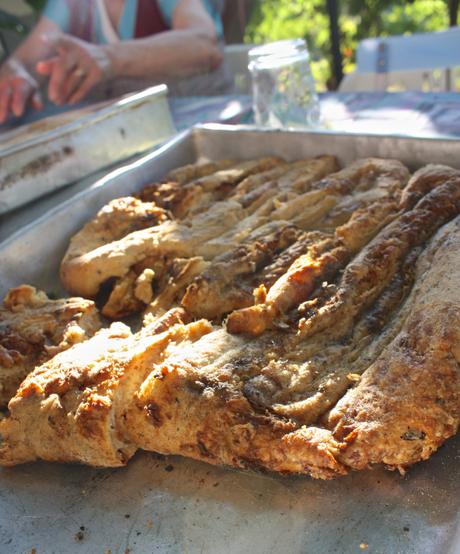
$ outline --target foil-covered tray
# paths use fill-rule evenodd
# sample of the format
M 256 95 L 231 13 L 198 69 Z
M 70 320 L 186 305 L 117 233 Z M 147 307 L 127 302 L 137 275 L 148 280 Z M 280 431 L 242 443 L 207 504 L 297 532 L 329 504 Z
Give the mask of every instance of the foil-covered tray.
M 5 213 L 111 164 L 118 162 L 140 152 L 144 152 L 160 142 L 172 136 L 175 131 L 167 100 L 167 86 L 160 85 L 122 98 L 53 116 L 0 134 L 0 214 Z
M 39 463 L 0 470 L 0 552 L 17 553 L 165 553 L 280 553 L 458 554 L 460 550 L 460 435 L 451 439 L 427 461 L 416 465 L 404 476 L 381 469 L 358 472 L 330 481 L 316 481 L 306 477 L 286 477 L 229 470 L 178 457 L 163 457 L 141 452 L 123 469 L 98 470 L 86 467 Z M 324 133 L 268 131 L 208 125 L 183 133 L 154 152 L 109 174 L 81 193 L 14 235 L 0 247 L 0 294 L 9 287 L 24 282 L 35 284 L 51 292 L 60 293 L 57 270 L 70 236 L 109 199 L 129 193 L 161 177 L 174 167 L 201 159 L 246 158 L 275 154 L 291 159 L 325 153 L 337 154 L 344 164 L 358 157 L 373 155 L 398 158 L 413 169 L 429 162 L 445 163 L 459 167 L 458 142 L 447 140 L 412 139 Z

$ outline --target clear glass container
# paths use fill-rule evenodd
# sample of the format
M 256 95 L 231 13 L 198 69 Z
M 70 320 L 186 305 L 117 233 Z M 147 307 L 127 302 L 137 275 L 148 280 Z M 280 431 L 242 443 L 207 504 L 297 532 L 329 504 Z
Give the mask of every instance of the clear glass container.
M 310 67 L 310 58 L 306 43 L 303 39 L 296 39 L 276 42 L 253 48 L 249 52 L 249 68 L 252 78 L 252 85 L 254 116 L 256 124 L 263 126 L 276 127 L 314 127 L 318 125 L 320 120 L 319 101 Z

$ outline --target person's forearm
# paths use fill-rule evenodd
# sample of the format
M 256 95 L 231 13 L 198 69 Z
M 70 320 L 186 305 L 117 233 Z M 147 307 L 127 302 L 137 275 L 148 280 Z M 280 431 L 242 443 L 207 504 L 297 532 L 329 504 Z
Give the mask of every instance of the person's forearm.
M 113 78 L 124 77 L 177 78 L 186 77 L 211 71 L 217 68 L 223 60 L 215 38 L 206 33 L 201 33 L 196 30 L 172 30 L 150 37 L 123 42 L 105 47 L 111 61 Z

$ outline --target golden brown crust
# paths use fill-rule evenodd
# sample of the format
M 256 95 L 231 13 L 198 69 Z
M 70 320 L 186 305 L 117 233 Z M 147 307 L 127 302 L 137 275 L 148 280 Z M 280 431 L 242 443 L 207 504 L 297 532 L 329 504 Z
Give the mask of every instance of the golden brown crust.
M 135 281 L 139 275 L 138 268 L 147 269 L 146 260 L 155 259 L 153 289 L 162 290 L 157 282 L 166 280 L 165 274 L 177 258 L 201 258 L 209 260 L 237 247 L 254 230 L 266 223 L 270 212 L 276 212 L 294 190 L 297 194 L 338 167 L 335 157 L 325 156 L 288 165 L 279 158 L 272 157 L 240 163 L 193 180 L 182 186 L 175 184 L 161 184 L 142 193 L 143 201 L 132 199 L 120 199 L 109 204 L 73 238 L 61 266 L 61 278 L 67 289 L 93 299 L 105 282 L 114 280 L 114 291 L 102 312 L 109 317 L 116 318 L 141 309 L 142 300 L 135 292 Z M 147 226 L 143 214 L 145 210 L 154 210 L 159 216 Z M 264 188 L 266 178 L 272 179 L 269 194 L 261 193 L 257 188 Z M 171 210 L 176 219 L 168 222 L 164 209 Z M 157 260 L 163 260 L 163 270 L 158 267 Z M 253 193 L 254 197 L 250 199 L 242 191 Z M 112 228 L 105 229 L 113 218 Z M 115 224 L 117 219 L 121 221 L 120 225 Z M 237 188 L 245 183 L 244 188 Z
M 133 335 L 115 327 L 53 359 L 30 375 L 10 404 L 11 415 L 0 423 L 4 443 L 0 451 L 0 463 L 10 465 L 39 457 L 104 465 L 120 465 L 138 448 L 188 456 L 215 464 L 265 469 L 328 478 L 380 463 L 400 470 L 428 456 L 458 429 L 460 418 L 459 332 L 460 304 L 457 291 L 460 273 L 460 173 L 445 167 L 420 170 L 402 192 L 409 173 L 398 161 L 360 160 L 339 173 L 314 181 L 311 171 L 326 171 L 327 159 L 290 165 L 285 181 L 278 165 L 268 171 L 272 180 L 264 181 L 257 173 L 233 185 L 226 199 L 207 211 L 196 208 L 190 218 L 161 224 L 159 228 L 137 231 L 120 241 L 121 280 L 133 271 L 158 288 L 147 327 Z M 249 303 L 252 286 L 256 304 L 230 313 L 227 328 L 204 321 L 187 323 L 193 315 L 210 314 L 217 320 L 237 303 Z M 113 242 L 105 251 L 99 248 L 85 268 L 106 270 L 115 251 Z M 214 175 L 203 178 L 208 192 L 219 188 Z M 133 281 L 130 294 L 148 297 L 149 286 L 137 288 Z M 240 317 L 249 314 L 239 335 L 230 333 Z M 50 424 L 49 411 L 64 406 L 61 416 L 53 412 Z M 150 282 L 146 269 L 160 277 Z M 38 436 L 30 432 L 34 421 Z M 96 347 L 99 340 L 109 347 Z
M 281 222 L 273 222 L 265 225 L 252 234 L 236 248 L 214 259 L 209 265 L 187 288 L 181 300 L 181 305 L 196 317 L 203 317 L 211 319 L 218 319 L 233 310 L 254 304 L 253 296 L 254 282 L 258 281 L 257 274 L 282 252 L 296 241 L 302 234 L 300 230 L 291 225 Z
M 122 197 L 111 201 L 98 212 L 95 218 L 89 222 L 72 238 L 70 246 L 66 256 L 71 259 L 125 236 L 136 230 L 152 227 L 168 219 L 166 212 L 155 204 L 151 202 L 142 202 L 133 197 Z
M 339 321 L 342 329 L 339 333 L 344 333 L 353 323 L 354 317 L 367 306 L 371 305 L 400 269 L 401 263 L 413 248 L 422 245 L 444 224 L 456 216 L 460 208 L 460 174 L 458 179 L 444 182 L 420 200 L 412 210 L 402 214 L 379 233 L 377 237 L 365 248 L 357 256 L 347 267 L 341 279 L 336 294 L 322 306 L 310 317 L 300 323 L 299 327 L 303 336 L 309 336 L 322 331 Z
M 330 199 L 334 199 L 332 206 L 342 206 L 331 219 L 343 221 L 347 207 L 355 206 L 358 198 L 363 194 L 373 193 L 378 199 L 359 209 L 348 213 L 349 220 L 335 230 L 334 236 L 318 236 L 314 233 L 308 234 L 304 239 L 308 245 L 303 252 L 269 289 L 263 300 L 254 306 L 235 311 L 228 316 L 227 327 L 231 333 L 243 333 L 256 337 L 277 323 L 278 319 L 294 307 L 305 301 L 321 281 L 330 281 L 367 242 L 383 227 L 398 215 L 399 205 L 395 198 L 399 199 L 400 193 L 408 178 L 407 170 L 398 162 L 391 160 L 366 159 L 357 161 L 339 172 L 332 174 L 315 184 L 312 189 L 302 196 L 308 198 L 308 205 L 313 204 L 313 212 L 318 204 L 329 206 Z M 284 216 L 289 217 L 296 204 L 301 203 L 301 196 L 272 214 L 280 213 Z M 302 213 L 301 219 L 305 224 L 306 216 Z M 316 225 L 321 228 L 321 220 Z M 299 222 L 300 215 L 294 219 Z M 326 216 L 325 220 L 332 220 Z
M 142 384 L 124 418 L 126 433 L 142 448 L 168 453 L 179 453 L 209 462 L 243 467 L 252 466 L 284 472 L 306 472 L 316 477 L 325 478 L 378 463 L 401 468 L 427 457 L 447 438 L 456 432 L 460 419 L 460 375 L 458 369 L 460 308 L 456 285 L 460 270 L 460 222 L 459 218 L 441 230 L 407 278 L 408 287 L 416 284 L 406 304 L 407 289 L 390 282 L 373 310 L 365 312 L 355 326 L 355 335 L 347 342 L 330 339 L 307 343 L 300 337 L 283 344 L 267 335 L 256 340 L 233 337 L 220 330 L 202 338 L 190 352 L 174 351 Z M 322 417 L 332 408 L 331 414 L 321 427 Z M 335 361 L 341 362 L 340 371 L 333 371 Z M 409 257 L 407 272 L 414 266 Z M 441 298 L 440 289 L 447 292 L 446 298 Z M 359 354 L 363 363 L 355 363 Z M 324 363 L 317 357 L 322 352 Z
M 187 326 L 175 326 L 163 333 L 152 332 L 148 327 L 136 335 L 132 335 L 128 327 L 120 323 L 115 323 L 108 329 L 103 329 L 92 338 L 57 356 L 36 370 L 26 378 L 15 397 L 9 404 L 10 415 L 0 423 L 3 442 L 0 448 L 0 464 L 12 465 L 38 459 L 84 463 L 98 466 L 111 467 L 124 465 L 138 448 L 119 432 L 120 420 L 119 413 L 150 369 L 153 364 L 160 362 L 169 344 L 186 340 L 193 341 L 210 330 L 207 322 L 198 322 Z
M 191 181 L 229 168 L 237 164 L 236 162 L 229 160 L 222 160 L 215 162 L 208 162 L 200 164 L 190 164 L 173 170 L 168 173 L 165 179 L 168 182 L 176 182 L 180 185 L 184 185 Z
M 94 302 L 80 298 L 72 298 L 57 300 L 50 300 L 45 293 L 27 285 L 22 285 L 10 290 L 4 299 L 4 308 L 0 310 L 0 408 L 5 407 L 16 391 L 23 379 L 38 365 L 49 359 L 57 353 L 69 348 L 73 345 L 90 337 L 100 328 L 100 322 Z
M 379 463 L 402 470 L 413 463 L 428 458 L 443 442 L 457 431 L 460 420 L 460 300 L 457 286 L 460 281 L 460 218 L 453 222 L 442 229 L 425 255 L 432 259 L 419 261 L 419 271 L 427 270 L 421 281 L 412 292 L 407 318 L 401 330 L 381 355 L 365 373 L 358 386 L 346 394 L 332 411 L 327 422 L 341 446 L 339 460 L 357 470 Z
M 447 181 L 458 179 L 460 174 L 460 170 L 441 165 L 429 164 L 414 173 L 410 180 L 401 197 L 401 206 L 405 209 L 412 209 L 420 199 L 434 189 Z

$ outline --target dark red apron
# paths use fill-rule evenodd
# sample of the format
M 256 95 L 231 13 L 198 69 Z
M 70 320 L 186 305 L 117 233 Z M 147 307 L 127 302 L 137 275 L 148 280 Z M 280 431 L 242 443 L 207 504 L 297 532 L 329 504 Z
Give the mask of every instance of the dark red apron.
M 157 2 L 156 0 L 138 0 L 135 30 L 135 38 L 140 38 L 160 33 L 170 29 L 166 24 Z
M 164 20 L 163 16 L 156 0 L 138 0 L 135 27 L 134 38 L 140 38 L 149 36 L 163 32 L 170 29 Z M 66 0 L 69 9 L 70 23 L 69 34 L 90 42 L 94 42 L 95 38 L 93 35 L 95 27 L 94 24 L 94 9 L 91 9 L 92 0 Z

